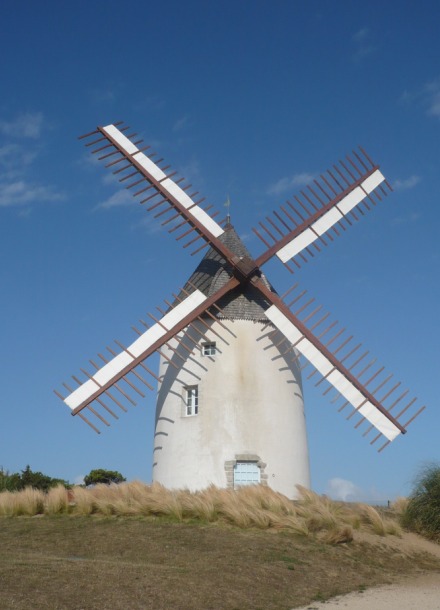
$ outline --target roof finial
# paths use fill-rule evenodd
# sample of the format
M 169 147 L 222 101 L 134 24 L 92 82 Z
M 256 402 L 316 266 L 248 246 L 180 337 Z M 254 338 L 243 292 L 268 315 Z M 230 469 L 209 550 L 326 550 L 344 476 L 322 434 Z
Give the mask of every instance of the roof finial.
M 227 199 L 224 204 L 227 209 L 226 224 L 227 226 L 230 225 L 230 206 L 231 204 L 229 194 L 227 195 Z

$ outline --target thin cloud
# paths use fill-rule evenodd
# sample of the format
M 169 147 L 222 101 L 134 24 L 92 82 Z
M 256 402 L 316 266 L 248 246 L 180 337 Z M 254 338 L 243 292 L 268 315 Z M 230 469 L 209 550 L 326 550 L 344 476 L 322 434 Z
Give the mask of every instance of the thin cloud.
M 20 145 L 16 143 L 8 143 L 0 147 L 0 171 L 3 178 L 6 173 L 12 176 L 18 175 L 23 172 L 25 166 L 30 165 L 35 159 L 37 155 L 36 151 Z
M 440 92 L 433 97 L 433 98 L 427 111 L 428 115 L 440 118 Z
M 98 88 L 90 90 L 90 95 L 92 102 L 97 104 L 110 103 L 115 101 L 116 97 L 115 91 L 111 89 L 99 89 Z
M 355 502 L 378 503 L 376 504 L 384 503 L 389 499 L 381 492 L 374 488 L 366 490 L 359 487 L 354 483 L 352 481 L 340 478 L 334 478 L 328 481 L 325 493 L 333 499 L 348 502 Z
M 393 188 L 396 190 L 408 190 L 413 188 L 418 184 L 420 183 L 421 179 L 418 175 L 413 175 L 408 178 L 402 180 L 398 179 L 393 183 Z
M 26 204 L 38 202 L 49 202 L 58 201 L 64 199 L 64 195 L 56 191 L 53 187 L 49 186 L 33 184 L 29 183 L 24 180 L 19 181 L 0 183 L 0 207 L 20 206 Z
M 352 40 L 359 44 L 365 42 L 368 36 L 369 31 L 368 28 L 362 28 L 354 34 L 353 33 Z
M 26 218 L 30 216 L 32 212 L 32 208 L 30 207 L 24 207 L 26 208 L 21 208 L 18 213 L 19 216 L 23 218 Z
M 426 83 L 420 88 L 413 91 L 405 90 L 401 96 L 399 101 L 408 106 L 414 104 L 421 105 L 425 110 L 426 115 L 432 117 L 440 119 L 440 78 L 436 78 Z
M 296 188 L 307 185 L 314 179 L 314 175 L 309 173 L 304 172 L 295 174 L 289 177 L 283 177 L 273 184 L 269 186 L 266 192 L 269 195 L 279 195 L 286 192 L 295 190 Z
M 35 113 L 26 113 L 19 115 L 14 119 L 9 121 L 0 120 L 0 133 L 9 137 L 22 138 L 27 138 L 36 139 L 40 137 L 43 125 L 43 115 L 40 111 Z
M 426 83 L 425 84 L 420 95 L 422 102 L 426 109 L 426 114 L 436 118 L 440 118 L 440 77 Z
M 359 61 L 367 57 L 372 54 L 375 50 L 375 46 L 371 42 L 371 36 L 369 28 L 364 27 L 359 30 L 352 35 L 352 41 L 355 47 L 355 52 L 352 58 L 356 61 Z
M 130 205 L 135 205 L 136 201 L 134 201 L 131 193 L 126 190 L 119 190 L 105 200 L 99 203 L 94 209 L 109 209 L 117 207 L 125 206 Z
M 140 229 L 144 230 L 147 234 L 151 235 L 159 233 L 165 231 L 165 227 L 162 226 L 158 219 L 154 219 L 151 215 L 146 215 L 141 218 L 140 222 L 132 225 L 132 229 Z M 176 222 L 175 220 L 174 223 L 168 224 L 167 229 L 172 227 Z
M 440 79 L 439 79 L 428 84 L 426 88 L 428 97 L 427 110 L 428 115 L 440 118 Z
M 334 478 L 329 480 L 327 484 L 326 492 L 332 499 L 339 500 L 346 502 L 353 501 L 359 501 L 364 495 L 362 490 L 351 481 L 340 478 Z
M 199 185 L 203 182 L 201 169 L 198 160 L 192 157 L 185 165 L 178 167 L 179 175 L 184 177 L 186 181 Z
M 182 130 L 186 127 L 188 126 L 189 121 L 189 117 L 190 116 L 186 115 L 177 120 L 174 124 L 172 130 L 173 128 L 173 132 L 177 132 Z
M 47 202 L 53 202 L 65 199 L 65 195 L 53 185 L 35 182 L 30 176 L 32 165 L 36 162 L 40 148 L 40 143 L 32 142 L 23 143 L 16 140 L 36 140 L 40 138 L 44 122 L 42 112 L 30 112 L 17 115 L 13 120 L 0 120 L 0 134 L 4 136 L 5 142 L 0 148 L 0 207 L 20 207 L 19 215 L 24 217 L 29 215 L 33 204 Z
M 119 178 L 112 173 L 104 173 L 102 179 L 102 183 L 106 185 L 114 185 L 119 184 Z
M 402 216 L 396 217 L 392 219 L 391 224 L 394 225 L 408 224 L 417 222 L 420 218 L 420 214 L 417 212 L 412 212 L 406 216 Z

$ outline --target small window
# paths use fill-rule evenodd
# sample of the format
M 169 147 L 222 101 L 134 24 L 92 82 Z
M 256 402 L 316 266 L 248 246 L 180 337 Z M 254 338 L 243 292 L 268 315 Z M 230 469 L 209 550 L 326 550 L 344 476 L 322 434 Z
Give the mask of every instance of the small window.
M 192 416 L 198 414 L 198 386 L 188 386 L 184 388 L 185 412 L 185 416 Z
M 251 485 L 256 485 L 260 484 L 261 480 L 261 474 L 260 469 L 257 462 L 253 462 L 249 461 L 241 462 L 237 461 L 234 467 L 234 489 L 237 489 L 239 487 Z
M 214 342 L 210 342 L 208 343 L 204 343 L 202 346 L 202 352 L 203 356 L 214 356 L 216 353 L 216 343 Z

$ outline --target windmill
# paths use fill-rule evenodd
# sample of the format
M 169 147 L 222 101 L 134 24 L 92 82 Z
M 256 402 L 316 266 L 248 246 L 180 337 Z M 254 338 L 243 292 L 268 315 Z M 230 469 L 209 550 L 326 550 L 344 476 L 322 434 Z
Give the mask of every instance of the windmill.
M 148 314 L 152 323 L 140 322 L 142 328 L 133 327 L 137 337 L 129 346 L 118 342 L 81 371 L 82 377 L 72 376 L 75 386 L 63 382 L 64 394 L 54 391 L 72 411 L 99 433 L 98 420 L 106 426 L 148 389 L 158 386 L 156 416 L 153 479 L 171 488 L 186 487 L 197 490 L 212 483 L 226 488 L 260 482 L 294 498 L 296 484 L 309 485 L 308 451 L 302 392 L 302 374 L 308 377 L 337 405 L 338 409 L 380 451 L 401 434 L 425 407 L 416 408 L 416 401 L 357 342 L 335 323 L 297 283 L 280 297 L 260 268 L 272 258 L 278 258 L 292 274 L 372 208 L 392 190 L 378 167 L 361 147 L 332 167 L 253 229 L 266 248 L 256 259 L 252 257 L 231 225 L 229 212 L 226 220 L 218 223 L 210 205 L 174 171 L 146 147 L 119 122 L 81 136 L 92 153 L 98 155 L 149 212 L 194 255 L 205 248 L 209 249 L 190 278 L 156 314 Z M 148 358 L 157 352 L 161 358 L 158 374 L 148 366 Z

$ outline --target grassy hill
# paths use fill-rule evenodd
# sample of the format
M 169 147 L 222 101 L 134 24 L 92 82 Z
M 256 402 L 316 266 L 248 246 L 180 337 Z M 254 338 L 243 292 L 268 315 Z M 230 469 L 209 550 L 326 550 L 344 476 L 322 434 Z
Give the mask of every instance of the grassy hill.
M 359 528 L 353 519 L 354 540 L 329 545 L 332 537 L 322 536 L 316 525 L 322 517 L 323 508 L 315 497 L 315 506 L 306 519 L 308 534 L 285 528 L 263 527 L 260 521 L 241 523 L 241 528 L 224 518 L 202 521 L 178 512 L 174 501 L 173 514 L 157 516 L 125 516 L 109 514 L 82 515 L 68 510 L 57 515 L 39 514 L 35 516 L 0 517 L 0 609 L 129 610 L 133 609 L 176 610 L 286 610 L 348 591 L 361 590 L 376 584 L 393 582 L 424 571 L 440 571 L 440 547 L 411 534 L 386 535 L 371 520 Z M 325 511 L 332 512 L 330 501 L 323 500 Z M 340 515 L 345 508 L 338 505 L 334 509 Z M 313 497 L 304 500 L 309 509 Z
M 0 520 L 0 609 L 28 609 L 34 608 L 81 610 L 123 609 L 186 610 L 284 610 L 316 600 L 353 590 L 361 590 L 378 583 L 394 582 L 397 578 L 424 570 L 440 570 L 440 559 L 427 554 L 422 550 L 404 550 L 376 536 L 342 545 L 330 545 L 296 535 L 270 531 L 242 530 L 228 526 L 171 523 L 142 518 L 64 517 L 24 517 Z

